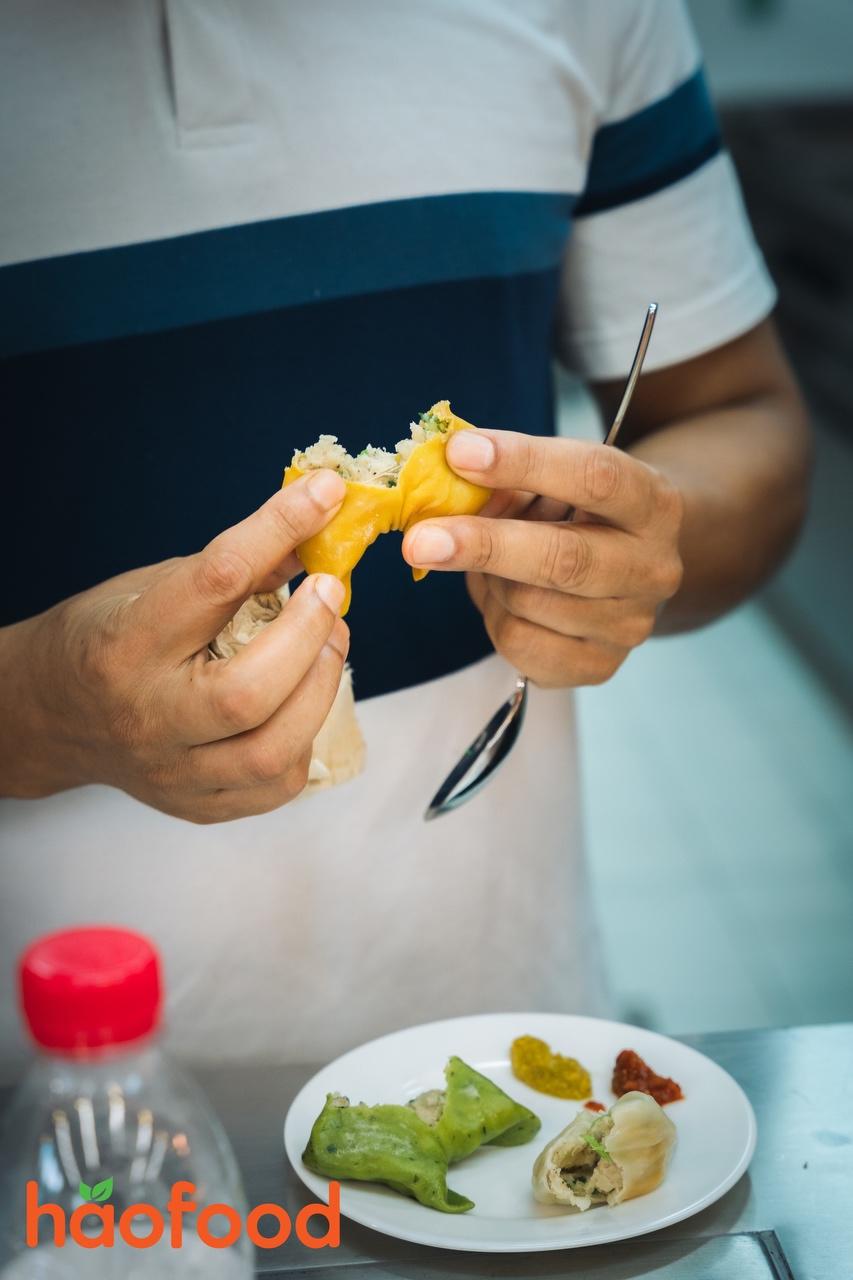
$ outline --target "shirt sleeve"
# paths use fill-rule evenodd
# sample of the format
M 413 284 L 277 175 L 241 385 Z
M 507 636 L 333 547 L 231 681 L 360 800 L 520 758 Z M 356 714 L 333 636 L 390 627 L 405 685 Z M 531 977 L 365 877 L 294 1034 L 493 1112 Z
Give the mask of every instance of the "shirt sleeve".
M 749 330 L 771 311 L 776 293 L 752 234 L 733 166 L 722 145 L 716 116 L 709 97 L 698 48 L 682 0 L 632 0 L 622 11 L 627 20 L 609 39 L 609 66 L 604 69 L 603 109 L 593 140 L 584 188 L 574 208 L 573 227 L 563 265 L 557 328 L 557 356 L 588 380 L 616 378 L 628 372 L 647 303 L 655 300 L 660 308 L 645 368 L 663 367 L 699 355 Z

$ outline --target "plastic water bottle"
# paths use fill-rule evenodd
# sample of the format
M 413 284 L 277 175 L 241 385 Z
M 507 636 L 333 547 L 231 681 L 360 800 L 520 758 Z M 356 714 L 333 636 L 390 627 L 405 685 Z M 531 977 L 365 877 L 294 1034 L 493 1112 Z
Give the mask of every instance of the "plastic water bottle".
M 0 1136 L 0 1280 L 65 1280 L 82 1276 L 94 1280 L 144 1280 L 199 1276 L 209 1280 L 245 1280 L 252 1275 L 252 1245 L 245 1235 L 246 1205 L 234 1157 L 223 1130 L 199 1089 L 157 1048 L 156 1037 L 162 1002 L 159 957 L 149 940 L 132 932 L 109 927 L 62 931 L 35 941 L 20 962 L 20 989 L 24 1018 L 40 1052 L 9 1107 Z M 219 1240 L 233 1238 L 233 1244 L 218 1248 Z

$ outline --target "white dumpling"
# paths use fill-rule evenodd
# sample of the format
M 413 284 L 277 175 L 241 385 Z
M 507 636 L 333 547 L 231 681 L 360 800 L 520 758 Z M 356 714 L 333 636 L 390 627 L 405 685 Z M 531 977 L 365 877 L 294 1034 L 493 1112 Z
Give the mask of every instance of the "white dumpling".
M 653 1098 L 641 1092 L 629 1092 L 619 1099 L 607 1113 L 597 1114 L 584 1110 L 541 1152 L 533 1168 L 533 1189 L 535 1198 L 540 1202 L 565 1204 L 583 1210 L 597 1204 L 614 1205 L 654 1190 L 662 1183 L 676 1138 L 675 1125 Z
M 337 694 L 325 721 L 313 743 L 306 793 L 335 785 L 357 776 L 365 766 L 366 748 L 356 715 L 351 670 L 347 664 L 343 670 Z M 289 587 L 285 584 L 274 592 L 252 595 L 245 601 L 236 614 L 210 645 L 209 652 L 214 659 L 231 659 L 277 618 L 289 597 Z

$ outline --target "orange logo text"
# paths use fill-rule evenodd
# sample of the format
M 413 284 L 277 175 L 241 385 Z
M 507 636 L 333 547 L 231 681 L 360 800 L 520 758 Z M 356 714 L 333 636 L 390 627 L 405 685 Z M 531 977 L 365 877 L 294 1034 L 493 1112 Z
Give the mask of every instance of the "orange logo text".
M 145 1202 L 129 1204 L 117 1218 L 112 1204 L 97 1203 L 97 1196 L 75 1208 L 68 1217 L 59 1205 L 48 1202 L 38 1204 L 38 1182 L 31 1180 L 26 1183 L 26 1245 L 31 1248 L 40 1245 L 40 1227 L 52 1227 L 54 1245 L 61 1248 L 70 1240 L 81 1248 L 90 1249 L 115 1247 L 116 1233 L 124 1243 L 133 1248 L 146 1249 L 157 1245 L 167 1232 L 171 1248 L 180 1249 L 183 1242 L 184 1218 L 198 1212 L 193 1228 L 202 1243 L 211 1248 L 222 1249 L 234 1245 L 244 1231 L 252 1244 L 262 1249 L 273 1249 L 283 1244 L 294 1232 L 301 1244 L 312 1249 L 340 1246 L 340 1183 L 329 1182 L 329 1204 L 316 1203 L 305 1205 L 296 1215 L 295 1224 L 284 1207 L 274 1203 L 263 1203 L 250 1210 L 244 1222 L 238 1210 L 225 1203 L 208 1204 L 197 1212 L 196 1186 L 190 1181 L 175 1181 L 164 1212 Z M 312 1219 L 326 1226 L 322 1234 L 313 1234 L 308 1227 Z

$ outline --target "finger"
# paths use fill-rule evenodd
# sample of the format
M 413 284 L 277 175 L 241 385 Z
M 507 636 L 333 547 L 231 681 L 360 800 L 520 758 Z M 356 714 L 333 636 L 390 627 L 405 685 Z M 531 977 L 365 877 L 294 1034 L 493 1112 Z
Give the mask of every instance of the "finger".
M 235 789 L 218 789 L 205 792 L 198 792 L 170 802 L 163 807 L 165 811 L 198 825 L 219 824 L 274 811 L 297 797 L 306 785 L 310 764 L 310 751 L 285 776 L 263 786 Z
M 641 602 L 633 598 L 584 598 L 490 576 L 482 578 L 484 596 L 489 593 L 506 612 L 565 637 L 589 640 L 631 649 L 644 642 L 652 634 L 656 620 L 656 610 L 653 601 Z
M 569 593 L 597 597 L 633 594 L 654 594 L 653 583 L 669 562 L 658 564 L 654 556 L 638 554 L 637 539 L 607 525 L 549 524 L 532 521 L 491 520 L 480 517 L 454 517 L 421 522 L 405 535 L 402 555 L 412 566 L 438 570 L 472 570 Z
M 254 589 L 258 592 L 272 592 L 277 590 L 285 583 L 289 582 L 296 577 L 305 573 L 304 566 L 295 552 L 287 555 Z
M 479 573 L 466 573 L 466 584 L 469 595 L 478 610 L 482 611 L 485 599 L 489 592 L 487 576 Z
M 250 731 L 222 741 L 195 747 L 191 753 L 196 767 L 195 778 L 198 786 L 215 788 L 238 789 L 264 787 L 284 779 L 310 749 L 330 710 L 339 687 L 344 665 L 344 655 L 331 645 L 327 645 L 322 650 L 293 693 L 265 723 Z
M 324 526 L 339 507 L 345 492 L 344 481 L 332 472 L 321 469 L 279 491 L 247 519 L 218 535 L 202 552 L 179 561 L 171 572 L 152 584 L 131 604 L 128 621 L 145 641 L 148 650 L 183 660 L 209 644 L 249 595 L 279 567 L 300 543 Z
M 182 741 L 194 745 L 225 739 L 263 725 L 298 687 L 328 643 L 336 650 L 342 663 L 349 645 L 349 629 L 337 615 L 344 598 L 344 586 L 331 575 L 313 575 L 304 581 L 283 608 L 278 617 L 257 634 L 230 659 L 187 664 L 182 695 L 176 702 L 173 717 L 174 729 Z
M 494 491 L 485 505 L 478 514 L 485 517 L 498 518 L 521 518 L 524 513 L 536 500 L 536 494 L 519 491 L 505 490 L 503 491 Z
M 663 479 L 643 462 L 615 449 L 587 441 L 525 435 L 521 433 L 477 430 L 456 432 L 447 443 L 446 456 L 453 469 L 465 478 L 490 488 L 527 490 L 600 515 L 623 529 L 642 529 L 655 518 L 658 489 L 664 487 Z
M 574 514 L 574 509 L 563 501 L 538 495 L 526 508 L 520 518 L 527 520 L 543 522 L 565 522 Z
M 553 688 L 600 684 L 613 675 L 627 654 L 627 650 L 582 639 L 570 639 L 508 613 L 489 592 L 484 601 L 483 615 L 486 629 L 496 650 L 518 670 L 523 672 L 539 686 Z

